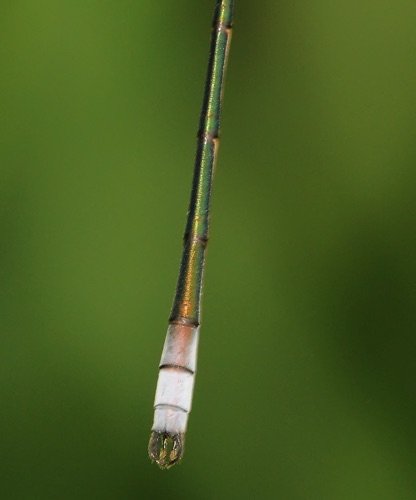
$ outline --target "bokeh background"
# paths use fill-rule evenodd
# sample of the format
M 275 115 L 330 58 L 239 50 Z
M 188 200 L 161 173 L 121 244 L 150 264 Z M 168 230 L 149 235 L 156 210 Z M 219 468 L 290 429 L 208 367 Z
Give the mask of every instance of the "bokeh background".
M 166 473 L 146 457 L 157 371 L 180 258 L 214 1 L 88 0 L 17 0 L 0 4 L 0 266 L 0 399 L 0 497 L 5 500 L 160 499 L 408 500 L 416 498 L 415 364 L 416 296 L 416 97 L 416 3 L 412 0 L 236 1 L 235 26 L 225 95 L 220 154 L 215 179 L 198 373 L 184 461 Z

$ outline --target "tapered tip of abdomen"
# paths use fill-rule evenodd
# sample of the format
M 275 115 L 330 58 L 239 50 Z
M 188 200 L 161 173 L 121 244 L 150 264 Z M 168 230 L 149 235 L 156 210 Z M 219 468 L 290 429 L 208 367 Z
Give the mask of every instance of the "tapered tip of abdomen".
M 148 449 L 150 458 L 156 462 L 162 469 L 167 469 L 179 462 L 182 457 L 184 449 L 184 441 L 185 433 L 175 433 L 175 434 L 164 431 L 160 432 L 156 431 L 152 431 Z

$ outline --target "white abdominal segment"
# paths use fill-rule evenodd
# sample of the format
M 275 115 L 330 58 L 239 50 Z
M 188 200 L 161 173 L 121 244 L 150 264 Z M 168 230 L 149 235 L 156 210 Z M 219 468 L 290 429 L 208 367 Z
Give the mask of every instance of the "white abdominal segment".
M 195 373 L 199 332 L 199 328 L 192 325 L 172 324 L 169 325 L 161 358 L 154 405 L 155 411 L 152 430 L 158 433 L 178 434 L 185 433 L 187 425 L 188 416 L 191 409 Z

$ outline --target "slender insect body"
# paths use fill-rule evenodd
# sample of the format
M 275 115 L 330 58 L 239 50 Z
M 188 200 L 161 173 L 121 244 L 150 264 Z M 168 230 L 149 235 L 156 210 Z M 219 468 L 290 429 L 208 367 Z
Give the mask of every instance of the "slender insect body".
M 184 239 L 184 245 L 178 280 L 166 338 L 159 367 L 159 374 L 154 405 L 155 413 L 149 445 L 149 455 L 163 468 L 167 468 L 178 462 L 183 455 L 184 441 L 188 418 L 191 408 L 196 366 L 200 319 L 200 307 L 206 248 L 208 240 L 211 190 L 213 174 L 218 150 L 221 106 L 225 71 L 231 36 L 234 0 L 217 0 L 214 16 L 207 73 L 203 103 L 197 137 L 197 146 L 191 195 Z

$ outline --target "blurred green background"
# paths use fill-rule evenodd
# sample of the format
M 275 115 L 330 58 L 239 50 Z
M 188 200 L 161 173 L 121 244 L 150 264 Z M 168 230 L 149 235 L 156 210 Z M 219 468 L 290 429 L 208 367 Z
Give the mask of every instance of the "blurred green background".
M 235 25 L 225 96 L 220 154 L 215 178 L 198 375 L 183 464 L 164 473 L 146 457 L 157 372 L 180 257 L 214 1 L 88 0 L 17 0 L 0 4 L 0 142 L 0 310 L 1 444 L 0 495 L 4 500 L 95 499 L 169 499 L 399 500 L 416 498 L 415 364 L 416 296 L 416 98 L 416 4 L 414 0 L 270 1 L 236 0 Z

